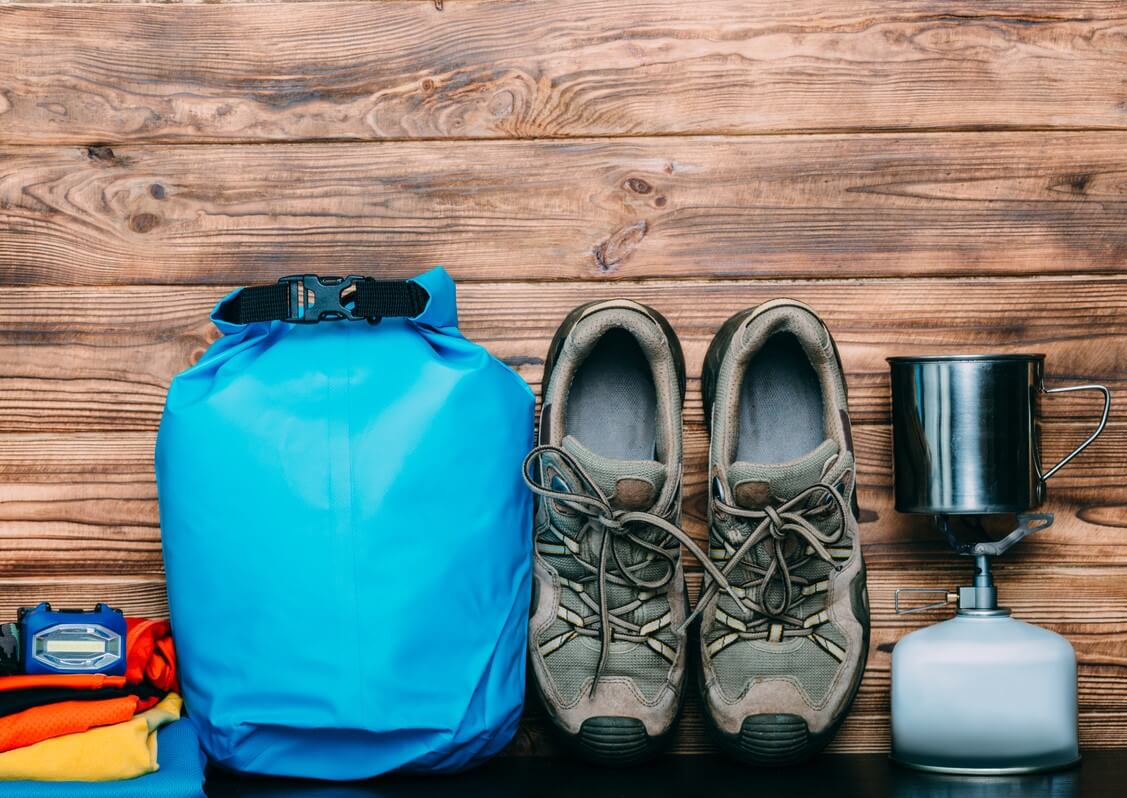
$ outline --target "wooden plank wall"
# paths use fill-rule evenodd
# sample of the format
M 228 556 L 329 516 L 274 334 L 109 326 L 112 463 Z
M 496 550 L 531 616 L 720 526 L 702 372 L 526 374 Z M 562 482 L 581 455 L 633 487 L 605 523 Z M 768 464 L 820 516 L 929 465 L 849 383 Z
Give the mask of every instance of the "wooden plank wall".
M 892 614 L 893 588 L 952 586 L 967 570 L 922 522 L 892 510 L 887 355 L 965 351 L 1045 351 L 1051 384 L 1103 381 L 1119 395 L 1104 438 L 1053 481 L 1050 504 L 1057 526 L 1025 542 L 999 568 L 1003 596 L 1020 616 L 1068 635 L 1080 655 L 1081 744 L 1091 747 L 1127 746 L 1127 19 L 1125 5 L 1109 0 L 636 0 L 318 0 L 290 4 L 39 3 L 0 5 L 0 616 L 37 598 L 83 604 L 106 598 L 135 613 L 165 613 L 151 452 L 167 383 L 214 339 L 206 311 L 230 287 L 294 272 L 412 274 L 441 261 L 459 279 L 464 328 L 538 385 L 547 341 L 569 307 L 592 298 L 626 295 L 664 311 L 683 338 L 690 367 L 686 456 L 688 529 L 703 539 L 705 438 L 697 377 L 709 337 L 730 313 L 774 296 L 794 296 L 820 310 L 838 339 L 850 382 L 876 643 L 858 702 L 833 749 L 883 751 L 888 743 L 889 646 L 923 619 Z M 1046 458 L 1063 456 L 1090 428 L 1096 400 L 1078 395 L 1046 400 Z M 676 743 L 682 753 L 708 750 L 697 707 L 691 704 Z M 534 712 L 512 749 L 519 754 L 554 750 Z

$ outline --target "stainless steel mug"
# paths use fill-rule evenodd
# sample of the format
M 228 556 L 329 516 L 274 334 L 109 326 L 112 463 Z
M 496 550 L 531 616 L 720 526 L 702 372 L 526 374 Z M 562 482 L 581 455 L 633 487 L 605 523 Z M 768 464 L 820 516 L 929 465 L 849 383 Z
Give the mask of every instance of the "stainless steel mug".
M 889 357 L 891 369 L 895 503 L 898 512 L 937 514 L 1023 513 L 1040 505 L 1045 497 L 1045 482 L 1095 440 L 1106 425 L 1111 398 L 1106 386 L 1091 384 L 1048 389 L 1043 384 L 1044 354 L 1019 354 L 1011 355 Z M 1103 412 L 1095 431 L 1065 458 L 1047 470 L 1041 469 L 1039 403 L 1041 395 L 1092 390 L 1104 394 Z

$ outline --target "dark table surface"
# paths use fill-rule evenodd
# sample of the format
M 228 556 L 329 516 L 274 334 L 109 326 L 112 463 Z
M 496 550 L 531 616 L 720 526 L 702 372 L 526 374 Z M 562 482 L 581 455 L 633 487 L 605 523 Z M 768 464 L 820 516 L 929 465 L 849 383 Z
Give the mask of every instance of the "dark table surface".
M 683 798 L 867 798 L 878 795 L 896 798 L 1016 798 L 1048 796 L 1055 798 L 1127 797 L 1127 751 L 1087 751 L 1080 766 L 1065 771 L 1017 777 L 974 777 L 928 774 L 902 768 L 880 755 L 824 755 L 804 765 L 782 770 L 751 769 L 715 756 L 670 756 L 640 768 L 615 770 L 589 766 L 573 760 L 541 758 L 501 758 L 469 773 L 447 777 L 415 778 L 395 777 L 362 783 L 340 784 L 275 780 L 256 780 L 216 777 L 207 784 L 210 798 L 290 798 L 395 798 L 401 796 L 506 798 L 510 796 L 589 798 L 632 796 L 679 796 Z

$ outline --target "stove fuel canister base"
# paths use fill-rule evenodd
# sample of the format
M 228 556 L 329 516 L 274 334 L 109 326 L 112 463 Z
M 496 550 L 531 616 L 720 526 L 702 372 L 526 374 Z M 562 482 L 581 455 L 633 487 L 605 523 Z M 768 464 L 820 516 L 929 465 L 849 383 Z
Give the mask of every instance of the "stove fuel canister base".
M 1007 609 L 997 607 L 988 562 L 980 557 L 974 586 L 946 595 L 959 600 L 960 608 L 955 618 L 909 633 L 894 646 L 892 661 L 892 757 L 899 763 L 922 770 L 979 775 L 1024 773 L 1063 768 L 1078 762 L 1076 655 L 1069 641 L 1054 632 L 1013 619 Z

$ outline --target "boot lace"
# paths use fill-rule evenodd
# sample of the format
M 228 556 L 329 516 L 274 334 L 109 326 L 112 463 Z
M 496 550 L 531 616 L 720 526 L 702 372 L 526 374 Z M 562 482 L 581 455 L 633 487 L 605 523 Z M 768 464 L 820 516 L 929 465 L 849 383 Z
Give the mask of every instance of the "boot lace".
M 555 502 L 584 520 L 574 538 L 570 538 L 552 524 L 550 530 L 561 544 L 560 554 L 567 552 L 586 572 L 576 587 L 594 584 L 598 598 L 597 602 L 582 589 L 576 593 L 593 614 L 584 618 L 567 610 L 560 615 L 571 627 L 570 634 L 599 638 L 599 658 L 591 688 L 592 697 L 607 666 L 611 642 L 626 641 L 645 644 L 672 661 L 675 652 L 653 635 L 670 623 L 668 616 L 642 625 L 633 623 L 624 617 L 657 595 L 667 593 L 674 576 L 681 545 L 698 559 L 717 585 L 728 588 L 725 576 L 691 537 L 664 516 L 669 513 L 632 510 L 626 511 L 613 508 L 607 496 L 586 471 L 567 451 L 555 446 L 543 445 L 535 448 L 524 461 L 523 476 L 528 487 L 542 499 Z M 544 461 L 546 454 L 552 457 L 574 475 L 580 484 L 561 489 L 551 477 Z M 610 606 L 607 593 L 610 585 L 631 589 L 631 599 L 617 607 Z M 663 568 L 656 577 L 644 578 L 638 573 L 656 562 Z M 676 631 L 681 632 L 692 620 L 695 613 Z M 640 536 L 650 530 L 652 541 Z M 729 590 L 731 596 L 738 600 L 736 593 Z
M 724 516 L 740 520 L 749 531 L 743 541 L 734 548 L 725 542 L 721 571 L 727 581 L 735 569 L 742 566 L 748 578 L 744 582 L 727 584 L 737 594 L 736 605 L 741 616 L 727 623 L 743 639 L 766 639 L 773 633 L 779 637 L 811 636 L 816 626 L 826 620 L 825 609 L 807 617 L 797 617 L 795 607 L 810 596 L 826 589 L 825 581 L 814 582 L 798 573 L 815 556 L 840 571 L 844 566 L 829 548 L 842 541 L 845 532 L 847 505 L 838 488 L 821 480 L 787 500 L 755 509 L 739 507 L 716 495 L 712 499 L 713 519 Z M 828 512 L 836 513 L 836 521 L 825 532 L 811 521 L 825 517 Z M 699 604 L 703 605 L 717 594 L 718 584 L 709 584 L 702 593 Z M 755 557 L 756 547 L 764 557 L 766 563 Z

